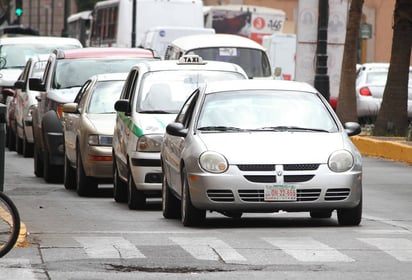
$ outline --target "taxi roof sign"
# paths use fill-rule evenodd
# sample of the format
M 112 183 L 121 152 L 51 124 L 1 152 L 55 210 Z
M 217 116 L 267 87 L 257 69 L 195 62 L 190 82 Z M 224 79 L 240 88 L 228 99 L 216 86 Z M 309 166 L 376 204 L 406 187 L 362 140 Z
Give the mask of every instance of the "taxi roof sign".
M 206 62 L 203 62 L 203 60 L 200 56 L 196 55 L 183 55 L 183 56 L 179 58 L 179 60 L 178 64 L 206 64 Z

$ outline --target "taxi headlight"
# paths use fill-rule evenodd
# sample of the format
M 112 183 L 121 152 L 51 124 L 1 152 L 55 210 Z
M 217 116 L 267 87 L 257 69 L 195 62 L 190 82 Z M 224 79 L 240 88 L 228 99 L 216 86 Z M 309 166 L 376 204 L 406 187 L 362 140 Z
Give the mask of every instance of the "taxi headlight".
M 160 135 L 144 135 L 138 138 L 136 150 L 142 152 L 160 152 L 161 145 L 163 140 L 163 135 L 158 134 Z
M 328 166 L 332 172 L 343 172 L 347 171 L 353 167 L 354 161 L 353 155 L 348 151 L 346 150 L 340 150 L 331 154 L 328 161 Z
M 200 166 L 205 170 L 212 173 L 221 173 L 225 172 L 228 168 L 228 163 L 226 159 L 223 155 L 220 154 L 215 152 L 208 151 L 201 154 L 201 155 L 199 159 Z
M 112 144 L 113 136 L 104 135 L 90 134 L 88 138 L 88 144 L 92 146 L 111 146 Z

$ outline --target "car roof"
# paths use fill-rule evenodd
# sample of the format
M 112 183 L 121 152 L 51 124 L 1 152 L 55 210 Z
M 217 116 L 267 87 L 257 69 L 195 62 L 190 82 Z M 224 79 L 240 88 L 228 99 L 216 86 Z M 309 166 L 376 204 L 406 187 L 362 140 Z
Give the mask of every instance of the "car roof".
M 45 36 L 21 36 L 17 37 L 6 37 L 0 38 L 0 45 L 5 45 L 28 44 L 38 45 L 53 44 L 58 44 L 62 43 L 62 45 L 74 45 L 82 47 L 82 46 L 79 40 L 74 38 L 63 37 Z
M 140 48 L 129 48 L 107 47 L 87 47 L 89 48 L 68 49 L 64 50 L 58 49 L 54 51 L 58 58 L 64 58 L 68 59 L 77 58 L 89 58 L 110 57 L 137 57 L 148 58 L 152 58 L 155 56 L 151 50 Z
M 208 47 L 233 47 L 252 48 L 256 49 L 265 50 L 263 46 L 252 40 L 248 38 L 239 35 L 229 34 L 197 34 L 195 35 L 191 35 L 180 37 L 172 41 L 171 45 L 174 45 L 186 51 L 193 49 L 196 49 Z
M 230 81 L 226 81 L 210 82 L 206 84 L 205 88 L 205 94 L 212 93 L 221 91 L 244 90 L 269 90 L 292 91 L 296 91 L 314 93 L 319 93 L 314 87 L 307 83 L 303 82 L 284 80 L 232 80 Z
M 191 64 L 183 64 L 178 60 L 153 60 L 151 61 L 143 61 L 138 63 L 134 65 L 132 69 L 137 68 L 142 66 L 147 68 L 149 72 L 150 71 L 164 71 L 177 70 L 181 70 L 188 69 L 186 70 L 194 69 L 224 71 L 228 71 L 239 72 L 245 75 L 246 79 L 248 75 L 244 72 L 243 68 L 236 64 L 227 62 L 217 61 L 203 61 L 203 63 Z
M 372 63 L 365 63 L 360 66 L 360 70 L 363 71 L 369 71 L 380 70 L 378 71 L 384 70 L 388 70 L 390 64 L 388 63 L 383 63 L 379 62 L 375 63 L 370 62 Z

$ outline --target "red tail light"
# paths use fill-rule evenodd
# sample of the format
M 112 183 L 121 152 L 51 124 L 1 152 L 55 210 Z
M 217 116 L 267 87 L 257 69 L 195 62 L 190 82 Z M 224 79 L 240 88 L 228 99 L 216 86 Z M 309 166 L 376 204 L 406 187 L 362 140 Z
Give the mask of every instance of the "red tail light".
M 360 88 L 359 92 L 361 96 L 372 96 L 371 92 L 368 87 L 363 87 L 361 88 Z

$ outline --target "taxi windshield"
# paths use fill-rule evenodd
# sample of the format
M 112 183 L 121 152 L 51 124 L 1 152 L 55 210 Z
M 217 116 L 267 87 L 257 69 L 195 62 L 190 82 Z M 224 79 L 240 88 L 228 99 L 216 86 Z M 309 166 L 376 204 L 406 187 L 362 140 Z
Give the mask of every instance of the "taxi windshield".
M 191 70 L 182 70 L 176 71 L 170 70 L 145 73 L 143 78 L 141 84 L 136 108 L 138 112 L 144 112 L 148 113 L 152 112 L 169 113 L 177 113 L 186 99 L 195 89 L 209 81 L 237 80 L 246 78 L 241 73 L 226 71 L 201 70 L 197 71 Z

